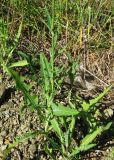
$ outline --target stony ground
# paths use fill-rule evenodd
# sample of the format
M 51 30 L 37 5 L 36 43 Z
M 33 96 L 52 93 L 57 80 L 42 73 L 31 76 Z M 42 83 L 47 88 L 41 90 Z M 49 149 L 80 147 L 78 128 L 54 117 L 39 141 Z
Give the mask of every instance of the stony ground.
M 0 102 L 1 100 L 0 111 L 0 159 L 2 160 L 3 155 L 3 151 L 6 149 L 9 144 L 13 142 L 14 138 L 21 135 L 21 134 L 25 133 L 31 129 L 32 130 L 38 130 L 39 128 L 38 116 L 37 115 L 35 112 L 31 112 L 29 109 L 25 109 L 23 113 L 21 115 L 20 110 L 21 106 L 22 108 L 23 102 L 23 98 L 22 94 L 18 91 L 16 91 L 13 85 L 12 81 L 5 79 L 3 83 L 2 81 L 0 85 L 1 91 L 1 97 Z M 11 152 L 7 158 L 7 160 L 12 158 L 13 160 L 17 159 L 21 160 L 38 159 L 39 155 L 41 148 L 40 150 L 41 143 L 39 143 L 40 139 L 39 137 L 35 137 L 35 138 L 28 140 L 25 141 L 14 149 Z
M 1 72 L 0 78 L 1 76 L 0 83 L 0 160 L 4 159 L 3 158 L 3 153 L 4 151 L 10 143 L 12 143 L 15 138 L 27 132 L 31 129 L 33 131 L 40 129 L 41 129 L 41 124 L 39 124 L 39 120 L 36 112 L 31 112 L 29 108 L 25 109 L 23 113 L 21 113 L 21 109 L 24 104 L 22 93 L 16 90 L 15 87 L 14 82 L 5 75 L 4 76 Z M 13 149 L 11 151 L 6 160 L 36 160 L 51 159 L 47 157 L 46 157 L 44 152 L 42 149 L 43 140 L 41 136 L 37 136 L 34 138 L 32 138 L 21 143 Z M 104 145 L 92 150 L 91 152 L 85 154 L 82 158 L 82 159 L 95 160 L 113 160 L 114 156 L 112 152 L 114 144 L 113 139 L 109 140 L 108 136 L 107 141 Z M 93 81 L 90 77 L 87 81 L 82 81 L 82 90 L 80 90 L 81 94 L 81 96 L 85 98 L 87 97 L 91 97 L 91 95 L 97 95 L 102 89 L 106 87 L 104 83 L 93 77 Z M 107 83 L 109 83 L 109 81 L 113 80 L 113 71 L 109 70 L 106 75 L 107 76 L 103 76 L 105 73 L 103 69 L 100 67 L 104 64 L 103 60 L 100 65 L 92 67 L 88 65 L 88 70 L 92 71 L 91 72 L 91 73 L 95 73 L 102 80 Z M 112 100 L 114 96 L 113 92 L 113 88 L 107 98 L 108 102 L 108 103 L 101 104 L 105 106 L 105 110 L 102 110 L 107 112 L 106 108 L 110 109 L 110 115 L 107 115 L 108 119 L 109 117 L 113 118 L 113 114 L 114 104 Z M 91 70 L 96 67 L 99 67 L 95 70 Z M 91 58 L 92 55 L 90 53 L 89 58 Z M 98 56 L 97 58 L 96 56 L 96 61 L 98 61 Z M 90 91 L 91 90 L 90 86 L 94 90 Z M 87 86 L 84 89 L 83 86 Z M 104 68 L 107 64 L 105 63 Z M 78 75 L 77 77 L 77 82 L 78 80 Z M 66 81 L 68 83 L 69 83 L 67 79 Z M 112 65 L 113 63 L 109 64 Z M 112 104 L 109 103 L 112 102 Z M 94 65 L 96 64 L 95 62 Z
M 2 79 L 2 80 L 0 84 L 0 97 L 1 95 L 0 102 L 0 159 L 2 160 L 3 158 L 3 152 L 7 147 L 10 143 L 12 143 L 15 137 L 19 136 L 24 133 L 25 133 L 31 129 L 32 130 L 37 130 L 41 127 L 39 123 L 37 113 L 29 111 L 31 110 L 29 109 L 25 109 L 23 113 L 20 112 L 20 109 L 23 105 L 23 98 L 22 93 L 16 90 L 15 89 L 13 82 L 7 78 Z M 9 155 L 6 159 L 7 160 L 11 160 L 9 159 L 16 160 L 34 160 L 41 159 L 39 160 L 48 159 L 42 150 L 42 139 L 39 135 L 37 137 L 27 140 L 22 143 L 21 143 L 13 149 L 11 151 Z M 113 160 L 114 155 L 113 157 L 112 151 L 113 147 L 109 147 L 111 146 L 110 144 L 107 148 L 107 144 L 113 143 L 112 144 L 114 143 L 112 141 L 107 143 L 101 148 L 97 148 L 96 150 L 92 150 L 92 151 L 85 155 L 84 155 L 82 159 L 99 160 Z

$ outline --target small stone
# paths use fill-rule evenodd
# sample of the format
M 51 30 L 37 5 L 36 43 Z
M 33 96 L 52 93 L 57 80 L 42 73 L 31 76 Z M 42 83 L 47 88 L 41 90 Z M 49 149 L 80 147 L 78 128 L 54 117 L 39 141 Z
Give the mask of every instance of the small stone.
M 17 136 L 21 136 L 22 132 L 23 131 L 17 130 Z
M 0 83 L 0 98 L 2 96 L 5 91 L 6 85 L 4 83 Z
M 113 37 L 111 39 L 114 43 L 114 37 Z
M 8 115 L 9 115 L 9 110 L 5 110 L 3 113 L 3 114 Z
M 106 109 L 105 108 L 104 112 L 107 117 L 111 117 L 113 114 L 113 110 L 110 108 Z
M 30 153 L 34 153 L 36 150 L 36 145 L 35 144 L 31 144 L 29 147 L 29 151 Z
M 31 143 L 34 144 L 35 144 L 36 140 L 35 139 L 31 139 Z
M 5 137 L 7 133 L 5 132 L 7 131 L 2 131 L 0 134 L 0 135 Z
M 28 140 L 24 140 L 26 141 L 23 141 L 23 145 L 27 145 L 28 144 Z
M 2 124 L 3 125 L 1 120 L 0 123 L 0 128 L 2 128 Z
M 2 136 L 0 136 L 0 145 L 4 144 L 3 143 L 3 139 L 4 140 Z
M 62 160 L 62 156 L 61 156 L 57 159 Z
M 12 103 L 14 102 L 9 102 L 11 101 L 7 102 L 4 104 L 5 109 L 6 108 L 12 108 L 14 104 Z
M 22 132 L 24 129 L 25 131 L 26 125 L 26 124 L 22 124 L 21 127 Z
M 13 121 L 13 125 L 19 124 L 18 123 L 16 119 L 15 118 Z
M 0 149 L 3 151 L 7 148 L 7 145 L 2 145 Z
M 10 144 L 10 140 L 9 139 L 5 139 L 4 144 Z
M 3 114 L 0 112 L 0 118 L 2 119 Z
M 4 157 L 3 156 L 3 152 L 0 148 L 0 157 Z M 0 159 L 1 160 L 3 159 L 0 158 Z

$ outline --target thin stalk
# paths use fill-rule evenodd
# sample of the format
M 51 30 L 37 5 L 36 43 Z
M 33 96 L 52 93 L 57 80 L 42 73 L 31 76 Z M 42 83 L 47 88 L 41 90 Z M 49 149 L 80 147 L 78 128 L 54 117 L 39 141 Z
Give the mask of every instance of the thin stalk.
M 68 13 L 67 12 L 68 8 L 68 4 L 67 0 L 66 1 L 66 45 L 67 47 L 68 39 Z
M 90 35 L 91 23 L 90 25 L 91 17 L 91 8 L 92 7 L 88 6 L 88 40 L 90 39 Z
M 54 71 L 54 58 L 55 52 L 54 39 L 55 34 L 54 33 L 54 13 L 55 1 L 53 0 L 52 3 L 52 17 L 51 30 L 52 39 L 51 46 L 51 61 L 52 75 L 52 80 L 51 78 L 52 83 L 51 81 L 52 87 L 52 93 L 53 95 L 54 87 L 54 73 L 53 75 Z

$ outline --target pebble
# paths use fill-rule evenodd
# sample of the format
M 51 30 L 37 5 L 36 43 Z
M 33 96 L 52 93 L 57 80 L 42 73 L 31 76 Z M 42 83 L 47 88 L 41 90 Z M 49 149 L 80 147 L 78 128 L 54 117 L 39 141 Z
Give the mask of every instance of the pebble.
M 18 123 L 16 119 L 13 120 L 13 125 L 16 125 Z
M 1 128 L 3 124 L 2 125 L 2 121 L 0 121 L 0 128 Z
M 2 145 L 1 148 L 2 152 L 3 151 L 7 148 L 7 145 Z
M 36 140 L 31 138 L 30 140 L 32 144 L 35 144 Z
M 23 145 L 28 145 L 28 140 L 24 140 L 26 141 L 23 141 Z
M 0 157 L 4 157 L 3 156 L 3 152 L 0 148 Z M 0 158 L 0 159 L 1 160 L 3 159 Z
M 36 145 L 35 144 L 31 144 L 29 147 L 29 151 L 30 153 L 34 153 L 36 150 Z
M 2 112 L 4 115 L 9 117 L 9 110 L 6 110 Z
M 3 115 L 0 111 L 0 119 L 1 117 L 2 119 Z
M 1 132 L 0 135 L 5 137 L 7 134 L 5 130 Z
M 0 136 L 0 145 L 4 144 L 3 143 L 3 139 L 4 140 L 2 136 Z
M 21 128 L 22 131 L 25 130 L 26 126 L 26 124 L 22 124 L 20 128 Z
M 2 96 L 5 91 L 6 87 L 6 84 L 4 83 L 0 83 L 0 98 Z

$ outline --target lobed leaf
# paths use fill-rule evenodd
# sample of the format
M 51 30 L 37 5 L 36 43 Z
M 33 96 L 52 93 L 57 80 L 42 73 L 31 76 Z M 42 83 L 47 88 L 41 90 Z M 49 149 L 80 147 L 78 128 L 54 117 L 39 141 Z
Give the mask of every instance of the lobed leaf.
M 109 122 L 106 126 L 101 126 L 103 127 L 98 128 L 94 131 L 89 134 L 84 138 L 83 138 L 81 143 L 80 146 L 75 148 L 70 155 L 70 157 L 74 156 L 78 154 L 83 151 L 89 150 L 89 149 L 94 147 L 95 146 L 97 145 L 95 144 L 93 144 L 92 141 L 100 134 L 104 131 L 109 129 L 111 127 L 112 123 L 113 122 Z
M 102 132 L 102 128 L 100 128 L 102 127 L 98 128 L 94 131 L 86 136 L 82 141 L 80 146 L 85 146 L 92 142 L 97 136 L 98 135 Z
M 12 148 L 16 147 L 19 143 L 21 143 L 26 140 L 30 138 L 34 138 L 35 137 L 39 134 L 47 134 L 44 132 L 39 130 L 39 131 L 32 132 L 30 131 L 21 135 L 20 137 L 17 137 L 15 141 L 11 144 L 10 143 L 8 147 L 4 152 L 4 159 L 7 157 L 10 152 Z
M 85 111 L 89 111 L 91 108 L 93 106 L 101 100 L 111 88 L 111 86 L 108 87 L 101 93 L 95 98 L 89 101 L 89 103 L 84 102 L 81 104 L 83 108 Z
M 101 126 L 103 127 L 98 128 L 94 131 L 85 137 L 82 141 L 80 146 L 84 146 L 89 144 L 90 143 L 99 135 L 104 131 L 109 129 L 112 124 L 112 122 L 110 122 L 105 126 Z

